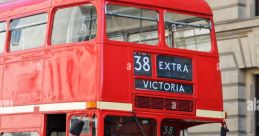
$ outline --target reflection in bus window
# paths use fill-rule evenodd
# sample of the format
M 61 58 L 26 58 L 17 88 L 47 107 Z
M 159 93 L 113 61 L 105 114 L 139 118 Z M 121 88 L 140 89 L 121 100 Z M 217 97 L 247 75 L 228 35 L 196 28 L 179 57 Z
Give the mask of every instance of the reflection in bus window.
M 165 15 L 165 32 L 167 45 L 171 48 L 178 48 L 192 50 L 208 52 L 211 51 L 211 34 L 210 36 L 211 30 L 210 21 L 207 19 L 202 18 L 194 16 L 187 15 L 174 13 L 167 12 Z
M 139 8 L 131 7 L 120 6 L 108 4 L 106 8 L 106 28 L 107 34 L 110 40 L 119 41 L 138 43 L 143 44 L 156 45 L 158 42 L 158 15 L 156 11 Z
M 96 8 L 92 5 L 82 5 L 84 6 L 79 6 L 57 10 L 54 20 L 52 36 L 51 40 L 53 45 L 55 45 L 65 43 L 79 42 L 86 41 L 93 39 L 96 37 L 96 16 L 97 18 L 96 12 Z
M 6 34 L 6 22 L 1 22 L 0 25 L 0 53 L 3 53 L 4 48 L 5 44 Z
M 55 131 L 51 132 L 50 136 L 66 136 L 66 132 L 60 132 Z
M 161 124 L 160 135 L 163 136 L 178 136 L 179 134 L 177 125 L 181 125 L 181 123 L 176 120 L 169 119 L 166 119 L 162 120 Z
M 96 136 L 96 130 L 95 130 L 97 126 L 96 127 L 97 123 L 96 125 L 96 119 L 94 119 L 87 117 L 76 116 L 72 116 L 70 122 L 70 129 L 71 127 L 72 122 L 76 119 L 81 120 L 84 122 L 84 125 L 81 132 L 80 136 Z M 74 136 L 74 135 L 70 133 L 69 136 Z
M 4 133 L 0 136 L 38 136 L 40 135 L 36 132 L 15 132 L 11 133 Z
M 138 125 L 134 117 L 127 117 L 111 116 L 107 116 L 105 119 L 105 136 L 142 136 L 141 129 Z M 153 119 L 141 118 L 136 119 L 138 120 L 146 136 L 156 136 L 156 121 Z
M 11 30 L 11 34 L 10 51 L 15 51 L 27 49 L 37 48 L 43 46 L 44 44 L 46 32 L 47 16 L 47 15 L 45 12 L 44 14 L 40 14 L 22 18 L 18 19 L 12 20 L 10 26 Z

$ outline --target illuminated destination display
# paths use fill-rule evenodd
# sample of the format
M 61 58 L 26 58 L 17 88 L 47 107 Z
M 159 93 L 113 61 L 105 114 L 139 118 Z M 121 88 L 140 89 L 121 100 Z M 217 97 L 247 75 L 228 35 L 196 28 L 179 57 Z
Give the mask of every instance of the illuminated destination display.
M 176 83 L 169 82 L 157 81 L 147 80 L 139 79 L 135 79 L 135 87 L 136 89 L 145 90 L 150 90 L 166 92 L 173 93 L 178 93 L 189 94 L 193 94 L 193 86 L 191 85 L 187 85 Z

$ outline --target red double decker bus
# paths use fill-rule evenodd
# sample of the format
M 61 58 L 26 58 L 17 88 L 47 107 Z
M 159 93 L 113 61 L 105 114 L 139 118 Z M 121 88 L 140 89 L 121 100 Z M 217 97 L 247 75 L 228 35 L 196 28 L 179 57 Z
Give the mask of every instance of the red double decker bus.
M 93 136 L 179 136 L 181 131 L 190 127 L 210 123 L 222 123 L 223 127 L 220 129 L 226 130 L 224 122 L 226 115 L 223 109 L 223 105 L 218 52 L 211 8 L 202 0 L 189 0 L 188 2 L 180 0 L 164 0 L 160 1 L 150 0 L 13 0 L 2 2 L 0 6 L 0 92 L 0 132 L 2 136 L 59 136 L 70 135 Z

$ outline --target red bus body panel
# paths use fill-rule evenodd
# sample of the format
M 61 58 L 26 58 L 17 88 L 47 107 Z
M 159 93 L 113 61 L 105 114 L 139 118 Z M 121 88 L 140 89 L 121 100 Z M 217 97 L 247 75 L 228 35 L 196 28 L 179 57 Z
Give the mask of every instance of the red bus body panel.
M 159 124 L 164 118 L 173 118 L 180 122 L 182 128 L 186 128 L 204 123 L 223 122 L 223 118 L 218 118 L 200 117 L 196 116 L 196 109 L 216 111 L 223 111 L 223 106 L 220 71 L 218 68 L 219 58 L 216 43 L 216 39 L 214 27 L 212 22 L 212 51 L 208 53 L 206 52 L 191 51 L 179 49 L 168 48 L 164 40 L 164 27 L 162 23 L 159 24 L 159 35 L 160 40 L 157 46 L 140 45 L 138 44 L 109 41 L 105 33 L 105 23 L 104 6 L 106 2 L 127 5 L 134 5 L 146 7 L 157 10 L 161 14 L 166 10 L 195 15 L 213 20 L 211 9 L 205 1 L 201 0 L 189 0 L 188 2 L 180 0 L 112 0 L 108 1 L 80 0 L 14 0 L 0 5 L 0 22 L 5 21 L 9 23 L 13 19 L 44 12 L 48 13 L 47 36 L 45 41 L 45 45 L 41 48 L 12 52 L 8 52 L 8 47 L 5 47 L 5 51 L 0 57 L 0 100 L 13 100 L 13 106 L 19 106 L 34 105 L 34 111 L 22 114 L 0 114 L 0 132 L 38 131 L 40 135 L 45 135 L 45 127 L 46 120 L 43 114 L 52 113 L 72 113 L 90 111 L 95 113 L 102 121 L 108 114 L 132 116 L 132 112 L 94 109 L 86 109 L 82 111 L 58 111 L 40 112 L 38 105 L 45 104 L 77 102 L 100 101 L 132 104 L 132 108 L 137 116 L 156 118 Z M 73 43 L 56 46 L 51 46 L 51 33 L 55 10 L 60 7 L 76 5 L 89 2 L 97 7 L 98 20 L 97 35 L 94 40 L 78 43 Z M 136 52 L 142 52 L 152 54 L 152 61 L 155 63 L 157 55 L 175 56 L 192 59 L 193 71 L 193 77 L 192 81 L 188 81 L 172 79 L 157 78 L 154 70 L 151 77 L 134 76 L 134 63 L 133 54 Z M 188 100 L 193 101 L 193 107 L 192 112 L 171 111 L 152 109 L 142 109 L 135 106 L 135 102 L 136 96 L 158 97 L 164 99 L 169 99 Z M 134 79 L 146 79 L 173 82 L 188 84 L 193 86 L 193 95 L 188 95 L 180 94 L 138 90 L 134 86 Z M 103 122 L 100 122 L 98 132 L 101 136 L 104 128 Z M 6 46 L 8 46 L 10 41 L 10 32 L 8 31 L 8 36 Z M 155 70 L 157 66 L 153 65 L 152 69 Z M 161 21 L 164 16 L 160 15 Z
M 201 0 L 193 0 L 189 2 L 184 2 L 181 0 L 160 0 L 162 1 L 152 0 L 147 1 L 145 0 L 113 0 L 116 1 L 138 4 L 143 5 L 154 6 L 163 8 L 179 10 L 183 11 L 194 12 L 203 14 L 212 15 L 212 11 L 209 6 L 205 1 Z M 52 5 L 60 5 L 72 3 L 84 2 L 87 0 L 52 0 L 54 1 L 48 0 L 13 0 L 12 2 L 8 2 L 0 5 L 0 13 L 4 15 L 9 15 L 12 10 L 15 10 L 24 9 L 19 11 L 21 12 L 25 9 L 35 10 L 40 9 L 46 7 L 50 7 L 52 3 Z M 13 15 L 17 12 L 12 12 Z M 6 12 L 9 11 L 10 11 L 10 12 Z

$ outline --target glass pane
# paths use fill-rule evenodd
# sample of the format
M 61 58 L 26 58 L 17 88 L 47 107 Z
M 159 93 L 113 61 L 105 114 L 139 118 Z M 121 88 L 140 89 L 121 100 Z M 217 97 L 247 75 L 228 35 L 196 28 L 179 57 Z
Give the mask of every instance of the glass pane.
M 28 49 L 37 48 L 43 46 L 44 44 L 46 32 L 47 16 L 47 15 L 45 12 L 44 14 L 40 14 L 18 19 L 13 20 L 10 25 L 11 25 L 11 36 L 10 51 L 15 51 Z
M 105 136 L 141 136 L 142 134 L 140 129 L 134 117 L 123 117 L 113 116 L 109 116 L 105 118 Z M 156 136 L 156 121 L 153 119 L 142 118 L 138 118 L 138 120 L 143 129 L 144 132 L 146 136 Z
M 61 132 L 53 131 L 55 132 L 51 132 L 50 136 L 66 136 L 66 132 Z
M 95 38 L 96 36 L 96 20 L 97 16 L 96 13 L 96 9 L 94 6 L 90 5 L 82 5 L 84 6 L 80 6 L 69 8 L 61 9 L 57 10 L 57 11 L 55 15 L 53 28 L 52 37 L 52 44 L 57 45 L 55 44 L 69 43 L 87 41 Z
M 21 28 L 29 27 L 33 27 L 35 25 L 46 24 L 47 22 L 47 14 L 45 13 L 43 14 L 39 14 L 31 16 L 18 19 L 12 20 L 11 25 L 10 23 L 11 30 Z
M 0 32 L 5 31 L 6 31 L 6 22 L 0 22 Z
M 2 136 L 38 136 L 40 135 L 36 132 L 16 132 L 12 133 L 3 133 Z
M 108 4 L 106 8 L 106 29 L 108 36 L 110 40 L 128 42 L 138 43 L 143 44 L 156 45 L 158 42 L 158 15 L 156 11 L 139 8 L 114 5 Z
M 73 116 L 72 115 L 70 122 L 70 129 L 71 127 L 72 122 L 76 119 L 81 120 L 84 122 L 84 125 L 81 132 L 80 136 L 94 136 L 96 135 L 95 131 L 96 130 L 92 128 L 96 128 L 96 120 L 94 119 L 89 118 L 89 117 Z M 70 132 L 70 136 L 74 136 L 71 134 Z
M 175 124 L 170 120 L 168 120 L 164 119 L 161 123 L 161 128 L 160 132 L 161 136 L 174 136 L 178 135 L 179 131 L 178 133 L 177 124 L 176 122 Z
M 5 44 L 6 36 L 6 22 L 1 22 L 0 25 L 0 54 L 3 53 L 4 48 Z
M 207 52 L 211 51 L 211 34 L 210 21 L 207 19 L 202 18 L 194 16 L 187 15 L 174 13 L 167 12 L 165 15 L 165 32 L 167 45 L 172 48 L 178 48 L 192 50 L 202 51 Z

